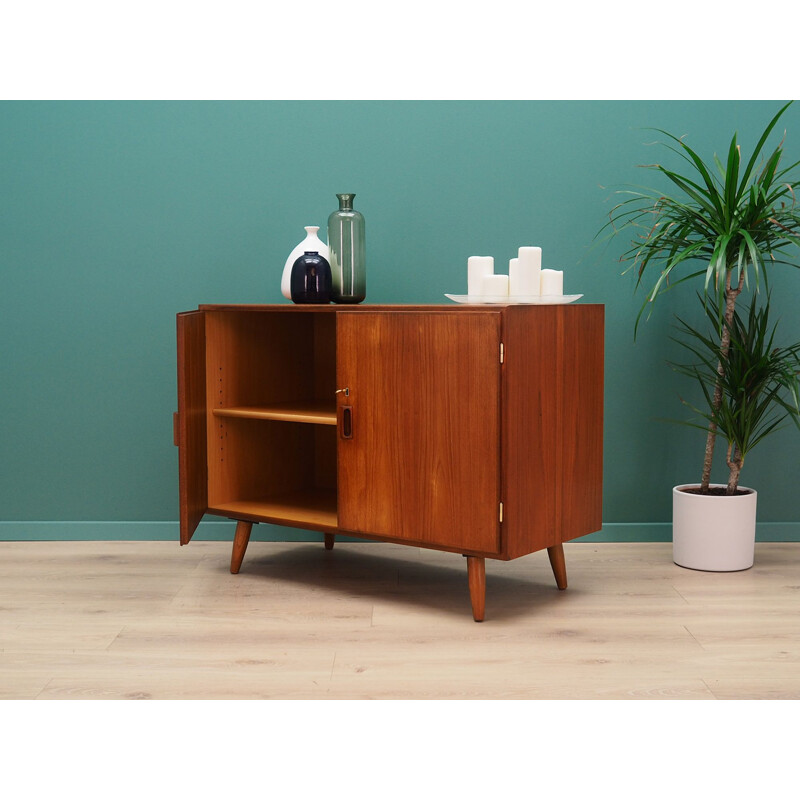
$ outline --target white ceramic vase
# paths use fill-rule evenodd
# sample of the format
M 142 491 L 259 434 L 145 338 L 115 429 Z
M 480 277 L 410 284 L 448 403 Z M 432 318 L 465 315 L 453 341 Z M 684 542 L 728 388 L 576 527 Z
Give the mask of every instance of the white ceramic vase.
M 757 491 L 745 487 L 739 487 L 748 494 L 729 496 L 701 495 L 681 491 L 687 488 L 697 488 L 697 484 L 676 485 L 673 489 L 673 560 L 677 565 L 697 570 L 720 572 L 745 570 L 753 566 L 756 520 Z M 724 486 L 724 484 L 712 484 L 711 486 Z
M 305 226 L 306 238 L 295 247 L 291 252 L 285 264 L 282 275 L 281 286 L 282 295 L 287 299 L 291 299 L 290 283 L 291 281 L 291 272 L 295 261 L 307 251 L 314 251 L 318 253 L 330 263 L 329 252 L 329 247 L 318 237 L 319 226 Z

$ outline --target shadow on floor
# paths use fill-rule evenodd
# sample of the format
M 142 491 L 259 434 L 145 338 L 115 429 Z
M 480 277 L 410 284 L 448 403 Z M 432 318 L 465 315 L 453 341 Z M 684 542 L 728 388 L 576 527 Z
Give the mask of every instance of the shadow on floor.
M 461 617 L 471 614 L 466 562 L 459 554 L 450 554 L 452 566 L 428 561 L 423 558 L 406 558 L 394 552 L 380 551 L 381 545 L 375 545 L 375 552 L 350 549 L 338 542 L 333 551 L 327 551 L 319 544 L 302 544 L 273 553 L 248 551 L 238 575 L 230 575 L 227 563 L 221 561 L 217 570 L 232 580 L 245 577 L 305 586 L 334 595 L 438 611 Z M 559 591 L 556 586 L 545 551 L 530 556 L 525 565 L 530 578 L 502 574 L 510 563 L 486 559 L 486 620 L 514 619 L 524 614 L 529 615 L 533 606 L 542 607 L 543 614 L 549 605 L 562 601 L 566 593 L 576 594 L 575 590 Z M 539 565 L 531 562 L 537 557 L 544 560 Z M 511 569 L 520 570 L 518 560 Z

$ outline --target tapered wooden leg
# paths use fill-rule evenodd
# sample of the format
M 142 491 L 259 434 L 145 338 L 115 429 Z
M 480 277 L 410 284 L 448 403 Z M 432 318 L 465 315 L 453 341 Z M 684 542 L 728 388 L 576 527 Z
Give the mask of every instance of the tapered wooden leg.
M 474 620 L 477 622 L 483 621 L 485 610 L 485 558 L 479 557 L 467 556 L 468 576 L 469 588 Z
M 547 548 L 550 563 L 555 577 L 558 589 L 563 590 L 567 588 L 567 578 L 565 560 L 563 545 L 559 544 Z
M 233 543 L 230 572 L 233 574 L 238 574 L 250 537 L 253 523 L 248 521 L 238 520 Z
M 326 550 L 332 550 L 334 546 L 335 538 L 335 534 L 329 533 L 324 533 L 324 545 Z

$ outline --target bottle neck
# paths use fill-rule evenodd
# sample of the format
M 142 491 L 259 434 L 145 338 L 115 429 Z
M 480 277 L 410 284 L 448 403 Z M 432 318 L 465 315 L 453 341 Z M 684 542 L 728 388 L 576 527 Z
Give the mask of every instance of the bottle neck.
M 352 205 L 355 194 L 337 194 L 337 198 L 339 199 L 339 211 L 352 211 L 353 207 Z

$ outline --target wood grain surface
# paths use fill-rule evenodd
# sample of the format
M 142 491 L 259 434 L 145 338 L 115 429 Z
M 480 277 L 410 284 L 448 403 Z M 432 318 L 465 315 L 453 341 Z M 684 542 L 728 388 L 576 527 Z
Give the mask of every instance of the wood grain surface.
M 206 456 L 207 444 L 206 399 L 206 363 L 205 314 L 201 312 L 190 312 L 177 315 L 177 367 L 178 401 L 177 434 L 179 474 L 180 544 L 188 544 L 208 505 L 208 477 Z
M 277 403 L 261 406 L 248 406 L 225 408 L 213 408 L 212 412 L 214 416 L 223 417 L 276 420 L 283 421 L 303 422 L 311 424 L 336 425 L 336 412 L 335 403 L 332 398 L 328 402 L 320 401 L 298 401 L 290 403 Z
M 604 386 L 604 308 L 601 304 L 580 306 L 580 317 L 570 325 L 565 306 L 560 325 L 560 349 L 562 384 L 561 400 L 563 432 L 560 453 L 560 516 L 561 526 L 560 537 L 562 542 L 599 530 L 602 526 Z
M 337 324 L 337 384 L 351 391 L 345 403 L 352 408 L 352 438 L 339 437 L 339 522 L 342 529 L 493 553 L 499 550 L 500 314 L 481 312 L 435 313 L 427 312 L 339 313 Z
M 603 398 L 604 308 L 600 305 L 512 306 L 503 311 L 503 335 L 505 346 L 505 361 L 503 371 L 503 467 L 504 501 L 504 555 L 511 559 L 600 529 L 602 525 L 603 451 Z
M 170 542 L 80 542 L 1 542 L 0 552 L 0 699 L 630 699 L 643 700 L 800 699 L 800 617 L 797 613 L 800 543 L 756 543 L 756 566 L 743 573 L 715 574 L 683 569 L 672 564 L 670 543 L 565 543 L 572 588 L 562 593 L 555 586 L 545 552 L 506 562 L 486 559 L 487 617 L 479 626 L 472 620 L 464 557 L 401 545 L 338 542 L 331 552 L 320 543 L 251 542 L 240 575 L 229 574 L 230 542 L 195 541 L 189 548 Z
M 186 542 L 205 510 L 247 520 L 276 522 L 330 532 L 338 525 L 342 531 L 509 560 L 600 529 L 602 508 L 603 306 L 421 306 L 298 307 L 288 306 L 202 306 L 202 311 L 179 315 L 179 398 L 178 439 L 181 446 L 182 542 Z M 196 421 L 205 413 L 205 438 Z M 308 510 L 298 504 L 297 498 L 309 498 Z M 321 506 L 313 500 L 315 492 L 325 499 Z

